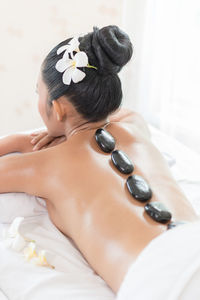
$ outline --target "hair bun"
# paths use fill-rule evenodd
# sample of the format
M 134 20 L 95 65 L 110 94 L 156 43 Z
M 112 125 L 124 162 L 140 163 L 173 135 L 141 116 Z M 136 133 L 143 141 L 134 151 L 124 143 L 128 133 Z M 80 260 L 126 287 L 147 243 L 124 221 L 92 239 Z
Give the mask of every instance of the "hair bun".
M 93 52 L 98 62 L 99 68 L 100 73 L 118 73 L 127 62 L 131 59 L 133 52 L 133 47 L 131 42 L 129 36 L 116 25 L 110 25 L 100 29 L 94 25 L 92 35 L 91 44 Z

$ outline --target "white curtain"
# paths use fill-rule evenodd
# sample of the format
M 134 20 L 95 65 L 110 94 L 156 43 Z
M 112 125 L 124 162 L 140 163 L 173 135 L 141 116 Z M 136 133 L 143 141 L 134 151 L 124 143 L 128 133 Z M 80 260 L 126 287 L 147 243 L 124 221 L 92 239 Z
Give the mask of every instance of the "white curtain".
M 124 30 L 130 35 L 135 49 L 132 61 L 126 66 L 126 72 L 122 72 L 121 76 L 124 92 L 124 101 L 126 105 L 139 112 L 144 116 L 146 120 L 168 134 L 173 136 L 194 150 L 200 153 L 200 0 L 124 0 L 123 23 Z

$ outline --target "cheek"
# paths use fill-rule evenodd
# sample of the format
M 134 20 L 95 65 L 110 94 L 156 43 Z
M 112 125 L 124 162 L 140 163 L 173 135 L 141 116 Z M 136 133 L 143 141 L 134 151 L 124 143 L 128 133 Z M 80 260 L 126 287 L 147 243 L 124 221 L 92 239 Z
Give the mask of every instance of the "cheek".
M 38 102 L 38 110 L 43 121 L 47 128 L 49 127 L 49 125 L 48 118 L 46 114 L 45 105 L 44 101 L 41 100 L 43 99 L 39 99 Z
M 50 116 L 51 114 L 50 110 L 52 109 L 46 105 L 46 101 L 47 101 L 44 97 L 44 99 L 40 97 L 38 100 L 38 110 L 42 119 L 48 130 L 49 134 L 56 137 L 64 134 L 63 128 L 59 128 L 62 126 L 59 126 L 55 119 Z M 47 110 L 49 110 L 48 112 L 47 114 Z M 49 113 L 49 118 L 48 116 Z
M 39 98 L 38 103 L 38 110 L 41 116 L 41 102 Z
M 43 102 L 41 98 L 39 98 L 38 103 L 38 110 L 43 120 L 44 120 L 45 116 L 45 109 L 44 100 Z
M 46 111 L 48 108 L 46 106 L 45 100 L 44 102 L 43 99 L 39 99 L 38 104 L 38 110 L 43 121 L 48 130 L 49 134 L 53 136 L 57 136 L 59 135 L 55 134 L 53 128 L 54 130 L 54 125 L 52 121 L 53 120 L 50 120 L 47 114 L 47 111 Z

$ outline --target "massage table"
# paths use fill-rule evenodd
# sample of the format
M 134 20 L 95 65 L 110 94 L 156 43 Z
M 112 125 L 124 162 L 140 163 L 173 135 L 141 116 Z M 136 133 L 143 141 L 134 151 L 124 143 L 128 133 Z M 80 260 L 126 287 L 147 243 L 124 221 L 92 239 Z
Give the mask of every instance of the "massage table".
M 54 225 L 49 218 L 44 199 L 23 193 L 6 193 L 0 195 L 0 300 L 41 300 L 45 299 L 52 300 L 58 299 L 61 300 L 108 300 L 115 299 L 115 295 L 103 280 L 92 269 L 71 240 L 63 235 Z M 174 177 L 198 214 L 200 214 L 200 156 L 173 138 L 167 135 L 151 125 L 152 124 L 148 124 L 152 137 L 152 141 L 162 154 L 167 161 Z M 25 217 L 20 226 L 20 233 L 29 238 L 36 241 L 38 249 L 45 249 L 48 262 L 56 268 L 53 269 L 41 266 L 34 265 L 24 259 L 22 252 L 18 252 L 4 246 L 3 231 L 8 228 L 16 217 Z

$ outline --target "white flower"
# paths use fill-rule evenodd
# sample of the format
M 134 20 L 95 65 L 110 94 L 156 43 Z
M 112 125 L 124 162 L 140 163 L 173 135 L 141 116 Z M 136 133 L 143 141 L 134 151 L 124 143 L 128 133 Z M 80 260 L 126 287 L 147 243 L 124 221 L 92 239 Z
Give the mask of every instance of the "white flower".
M 86 75 L 84 72 L 76 68 L 79 67 L 86 67 L 88 64 L 88 57 L 86 53 L 82 51 L 79 51 L 79 52 L 75 54 L 75 56 L 71 59 L 65 56 L 57 62 L 55 68 L 60 72 L 64 72 L 62 77 L 63 81 L 64 84 L 68 85 L 71 83 L 71 79 L 74 83 L 80 82 Z
M 78 41 L 78 37 L 74 37 L 74 39 L 73 37 L 67 45 L 65 45 L 61 46 L 57 51 L 57 53 L 58 55 L 64 51 L 65 50 L 66 50 L 64 54 L 65 59 L 66 57 L 69 54 L 67 53 L 72 53 L 74 51 L 78 52 L 79 50 L 80 52 L 79 47 L 80 42 Z
M 57 51 L 58 55 L 64 51 L 65 51 L 62 58 L 58 60 L 55 66 L 56 70 L 60 72 L 64 72 L 62 77 L 63 81 L 64 84 L 68 85 L 71 83 L 71 79 L 74 83 L 77 83 L 83 80 L 83 78 L 87 75 L 82 71 L 77 68 L 80 67 L 85 67 L 97 69 L 97 67 L 89 65 L 88 61 L 88 57 L 86 53 L 84 51 L 80 51 L 78 37 L 74 37 L 74 38 L 70 40 L 70 42 L 66 45 L 61 46 Z M 73 51 L 78 52 L 74 55 L 73 56 Z M 71 55 L 71 59 L 69 55 L 69 53 Z
M 34 242 L 30 242 L 26 248 L 24 250 L 24 256 L 26 260 L 30 260 L 32 258 L 37 256 L 36 249 L 35 251 L 36 246 Z
M 11 224 L 8 229 L 4 229 L 3 232 L 3 241 L 6 248 L 11 248 L 16 251 L 21 251 L 26 245 L 26 241 L 30 241 L 29 242 L 28 246 L 24 249 L 23 254 L 23 255 L 27 261 L 31 261 L 33 263 L 37 265 L 49 267 L 54 269 L 55 267 L 49 264 L 48 263 L 45 254 L 46 254 L 46 250 L 41 250 L 38 256 L 36 250 L 36 245 L 35 241 L 26 238 L 22 236 L 19 232 L 19 227 L 22 222 L 24 219 L 24 217 L 18 217 L 14 219 L 14 220 Z
M 53 269 L 55 268 L 54 266 L 50 265 L 47 261 L 46 254 L 46 250 L 43 250 L 39 251 L 39 254 L 37 254 L 36 249 L 36 244 L 32 242 L 28 244 L 28 245 L 24 250 L 24 256 L 26 260 L 31 262 L 31 263 L 35 265 L 49 267 Z
M 41 250 L 40 252 L 39 250 L 39 254 L 36 257 L 32 258 L 31 263 L 35 264 L 36 265 L 42 266 L 49 267 L 53 269 L 56 268 L 48 263 L 45 254 L 46 256 L 46 250 Z
M 19 227 L 21 223 L 24 219 L 24 217 L 16 217 L 8 229 L 4 229 L 3 232 L 3 239 L 4 244 L 7 248 L 11 248 L 16 251 L 20 251 L 25 247 L 26 243 L 24 239 L 20 234 L 18 231 Z

